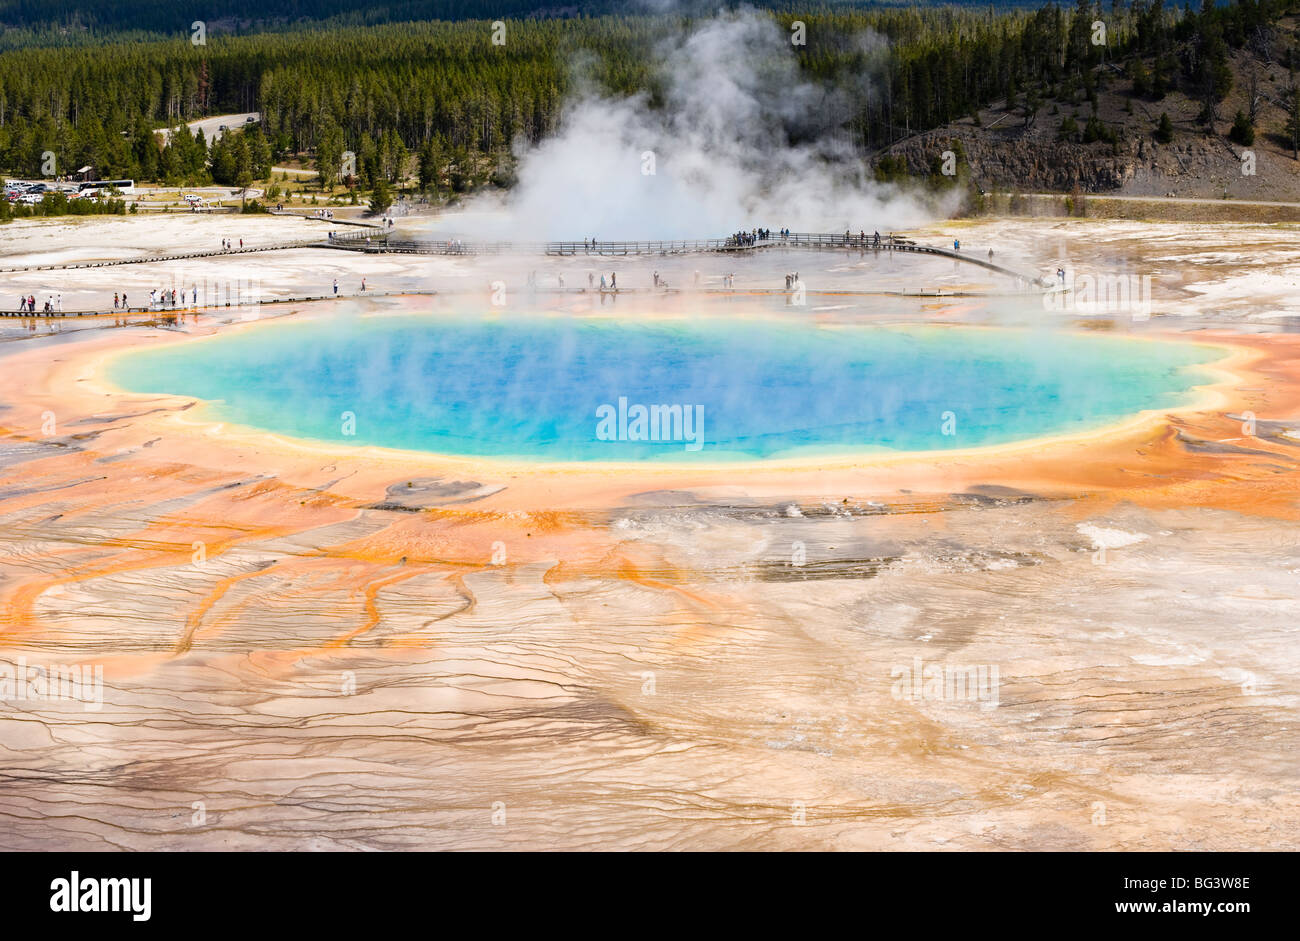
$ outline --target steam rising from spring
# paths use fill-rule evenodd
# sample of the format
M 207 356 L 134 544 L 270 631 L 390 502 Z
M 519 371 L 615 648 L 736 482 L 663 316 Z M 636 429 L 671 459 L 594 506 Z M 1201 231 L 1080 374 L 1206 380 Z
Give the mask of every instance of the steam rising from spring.
M 861 159 L 836 131 L 849 113 L 849 102 L 842 93 L 808 82 L 800 74 L 790 36 L 770 17 L 746 11 L 717 17 L 663 42 L 653 58 L 662 64 L 663 108 L 652 108 L 645 95 L 613 99 L 586 89 L 567 108 L 557 134 L 520 156 L 517 184 L 506 201 L 507 216 L 481 220 L 474 235 L 530 240 L 598 238 L 606 240 L 714 237 L 757 226 L 808 231 L 883 230 L 917 225 L 932 216 L 932 211 L 871 179 Z M 481 198 L 469 208 L 487 208 Z

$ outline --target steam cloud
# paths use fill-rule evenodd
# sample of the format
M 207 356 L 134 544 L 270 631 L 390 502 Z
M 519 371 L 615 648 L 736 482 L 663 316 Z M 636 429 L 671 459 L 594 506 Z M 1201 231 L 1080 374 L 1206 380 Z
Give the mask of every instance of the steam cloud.
M 490 213 L 478 219 L 470 236 L 538 240 L 597 238 L 603 240 L 715 237 L 759 226 L 807 231 L 882 230 L 911 227 L 932 218 L 933 211 L 872 180 L 841 134 L 833 134 L 849 111 L 845 96 L 802 79 L 790 40 L 776 21 L 751 11 L 721 15 L 662 44 L 655 59 L 662 63 L 665 106 L 654 110 L 645 96 L 615 99 L 582 92 L 565 112 L 559 133 L 520 156 L 518 181 L 505 203 L 506 214 Z M 653 154 L 654 174 L 645 174 L 646 152 Z M 470 210 L 489 208 L 481 198 L 469 206 Z

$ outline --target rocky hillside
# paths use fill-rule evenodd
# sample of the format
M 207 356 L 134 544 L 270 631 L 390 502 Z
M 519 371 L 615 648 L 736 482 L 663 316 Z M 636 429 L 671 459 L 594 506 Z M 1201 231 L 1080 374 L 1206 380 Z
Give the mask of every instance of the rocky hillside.
M 903 162 L 910 176 L 931 175 L 944 150 L 962 153 L 960 172 L 983 191 L 1072 192 L 1262 200 L 1300 200 L 1300 162 L 1295 157 L 1291 110 L 1295 108 L 1297 20 L 1288 16 L 1267 36 L 1228 57 L 1232 87 L 1219 103 L 1210 125 L 1200 120 L 1204 102 L 1178 86 L 1159 97 L 1141 89 L 1152 62 L 1109 63 L 1097 72 L 1096 106 L 1082 95 L 1044 100 L 1032 109 L 1020 95 L 1010 108 L 1004 100 L 973 116 L 893 144 L 883 155 Z M 1253 140 L 1247 145 L 1230 137 L 1236 114 L 1250 115 L 1254 107 Z M 1168 140 L 1161 142 L 1161 115 L 1168 115 Z

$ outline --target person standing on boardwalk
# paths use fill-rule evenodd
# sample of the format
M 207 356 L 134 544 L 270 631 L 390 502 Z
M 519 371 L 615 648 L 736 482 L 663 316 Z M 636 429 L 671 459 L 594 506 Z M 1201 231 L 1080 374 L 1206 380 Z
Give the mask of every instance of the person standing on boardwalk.
M 338 293 L 338 280 L 334 278 L 333 285 L 333 293 L 336 297 Z
M 616 272 L 611 273 L 610 286 L 612 291 L 617 291 Z
M 364 276 L 361 280 L 360 289 L 363 294 L 366 289 L 365 279 Z

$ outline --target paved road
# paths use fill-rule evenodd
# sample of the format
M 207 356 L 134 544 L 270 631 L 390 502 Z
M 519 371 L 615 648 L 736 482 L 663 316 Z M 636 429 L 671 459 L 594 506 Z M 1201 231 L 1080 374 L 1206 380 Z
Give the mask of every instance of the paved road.
M 1169 197 L 1161 195 L 1122 195 L 1106 193 L 1082 193 L 1084 199 L 1099 199 L 1186 204 L 1258 206 L 1300 208 L 1300 202 L 1272 201 L 1237 199 L 1225 199 L 1214 197 Z M 1033 197 L 1060 197 L 1067 194 L 1053 193 L 1027 193 L 1022 195 Z M 1012 195 L 1007 192 L 998 195 Z
M 225 126 L 229 129 L 242 127 L 247 124 L 250 117 L 256 121 L 260 119 L 260 112 L 247 112 L 247 113 L 220 115 L 201 119 L 186 124 L 192 134 L 198 128 L 202 128 L 206 141 L 210 144 L 222 135 L 221 127 Z M 170 138 L 170 130 L 161 130 L 165 141 Z

